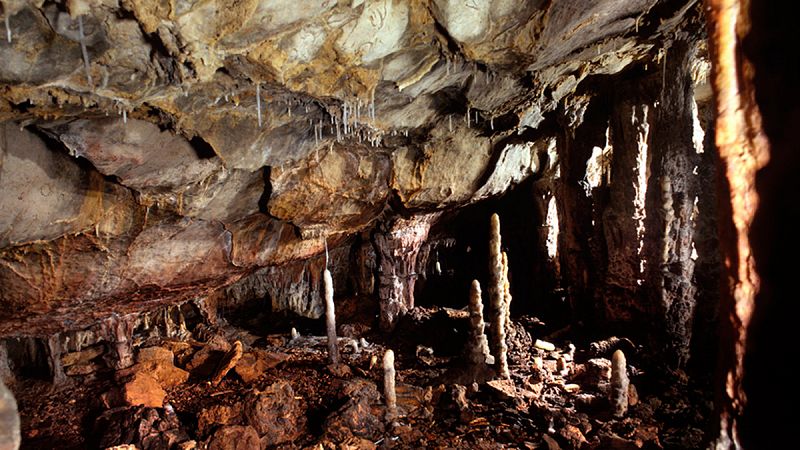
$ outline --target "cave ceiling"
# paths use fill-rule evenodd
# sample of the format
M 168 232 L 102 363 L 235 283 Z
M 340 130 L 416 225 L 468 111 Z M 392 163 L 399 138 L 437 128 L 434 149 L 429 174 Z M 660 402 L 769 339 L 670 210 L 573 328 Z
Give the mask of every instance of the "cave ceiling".
M 556 136 L 550 123 L 555 112 L 578 121 L 587 99 L 585 84 L 595 77 L 612 76 L 663 57 L 671 39 L 699 14 L 697 1 L 621 0 L 538 1 L 496 0 L 202 0 L 98 0 L 55 2 L 4 0 L 0 57 L 0 335 L 20 333 L 38 334 L 83 326 L 104 315 L 205 295 L 259 268 L 306 259 L 394 215 L 436 217 L 434 213 L 467 205 L 502 193 L 554 163 Z

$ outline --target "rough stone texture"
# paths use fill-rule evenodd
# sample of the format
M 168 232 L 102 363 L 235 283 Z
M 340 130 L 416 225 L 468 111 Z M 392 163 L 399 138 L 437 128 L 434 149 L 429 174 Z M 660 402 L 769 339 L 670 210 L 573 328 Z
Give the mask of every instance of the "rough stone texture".
M 87 348 L 81 351 L 63 354 L 61 357 L 62 366 L 66 367 L 74 365 L 85 364 L 98 357 L 103 354 L 104 350 L 103 345 L 95 345 Z
M 174 366 L 174 356 L 173 352 L 165 348 L 159 347 L 148 347 L 140 350 L 137 356 L 137 364 L 116 373 L 118 377 L 123 378 L 133 373 L 135 377 L 139 374 L 148 375 L 157 381 L 159 386 L 163 388 L 170 388 L 186 382 L 189 376 L 189 372 Z
M 21 440 L 20 427 L 20 418 L 18 413 L 16 400 L 11 392 L 6 386 L 2 379 L 0 379 L 0 449 L 5 450 L 15 450 L 19 448 Z
M 240 405 L 229 406 L 227 405 L 214 405 L 201 411 L 197 417 L 198 422 L 197 429 L 200 436 L 207 436 L 217 425 L 228 425 L 240 423 L 242 417 Z
M 696 42 L 679 39 L 671 42 L 668 57 L 662 60 L 658 70 L 626 83 L 615 83 L 610 95 L 595 97 L 585 104 L 575 103 L 560 119 L 567 131 L 559 139 L 561 181 L 555 185 L 561 231 L 559 235 L 560 283 L 568 288 L 572 311 L 589 322 L 639 338 L 663 357 L 660 362 L 664 367 L 683 368 L 689 362 L 698 276 L 707 281 L 718 269 L 709 255 L 700 274 L 695 269 L 699 241 L 707 255 L 716 251 L 709 226 L 697 227 L 698 205 L 701 190 L 706 204 L 716 197 L 713 178 L 705 178 L 697 170 L 704 147 L 695 132 L 698 120 L 691 66 L 698 59 Z M 715 308 L 713 295 L 705 295 L 711 303 L 704 306 L 706 321 Z M 662 324 L 654 329 L 638 325 L 643 323 Z
M 270 180 L 273 191 L 269 204 L 269 213 L 275 217 L 289 221 L 305 229 L 334 226 L 343 231 L 354 231 L 373 220 L 383 209 L 389 193 L 390 164 L 387 155 L 357 147 L 350 149 L 337 145 L 333 145 L 327 149 L 320 150 L 294 167 L 276 167 L 271 170 Z
M 99 235 L 120 235 L 131 227 L 135 204 L 129 192 L 120 186 L 105 180 L 97 172 L 83 169 L 67 155 L 51 151 L 43 139 L 10 123 L 4 123 L 0 129 L 0 188 L 5 194 L 0 197 L 0 210 L 5 211 L 0 220 L 0 244 L 3 248 L 35 241 L 47 241 L 65 234 L 74 234 L 90 230 Z M 8 299 L 14 299 L 9 292 Z
M 697 12 L 680 1 L 516 2 L 505 0 L 470 2 L 461 0 L 299 1 L 193 2 L 170 5 L 155 1 L 117 2 L 68 2 L 67 11 L 55 4 L 15 2 L 8 12 L 12 41 L 0 44 L 0 189 L 1 336 L 23 329 L 34 335 L 82 329 L 113 311 L 122 314 L 203 296 L 260 269 L 279 270 L 312 257 L 345 234 L 368 233 L 381 222 L 385 234 L 400 212 L 405 220 L 499 195 L 543 169 L 535 156 L 552 142 L 552 133 L 545 132 L 553 112 L 568 105 L 591 75 L 608 75 L 657 58 L 653 42 L 684 25 L 683 17 Z M 388 285 L 392 275 L 379 276 L 377 292 L 384 304 L 411 306 L 414 270 L 406 260 L 377 253 L 379 273 L 398 275 L 400 283 Z M 315 308 L 275 294 L 272 303 L 317 315 Z M 83 62 L 76 22 L 82 16 L 88 60 Z
M 411 220 L 399 219 L 385 229 L 376 230 L 372 238 L 377 258 L 378 270 L 378 295 L 380 303 L 380 327 L 385 330 L 392 330 L 396 324 L 398 318 L 414 307 L 414 287 L 417 277 L 416 268 L 417 256 L 421 246 L 427 238 L 431 224 L 436 218 L 435 214 L 421 216 Z
M 385 408 L 382 404 L 381 397 L 375 384 L 369 381 L 361 379 L 357 379 L 347 383 L 343 388 L 344 395 L 348 397 L 347 402 L 337 411 L 331 414 L 326 420 L 324 426 L 326 436 L 335 442 L 341 442 L 351 436 L 366 438 L 374 441 L 380 438 L 384 431 L 384 420 Z
M 269 352 L 259 349 L 255 349 L 244 353 L 241 358 L 237 363 L 234 370 L 239 377 L 247 383 L 251 382 L 257 379 L 267 370 L 277 366 L 289 357 L 287 354 L 278 352 Z
M 245 400 L 244 413 L 246 420 L 257 432 L 260 437 L 262 446 L 272 446 L 293 441 L 303 434 L 305 429 L 305 420 L 304 411 L 295 397 L 294 391 L 289 383 L 284 381 L 279 381 L 268 387 L 265 391 L 252 394 Z
M 776 342 L 790 342 L 796 331 L 797 303 L 786 300 L 785 293 L 792 292 L 797 282 L 797 273 L 792 264 L 784 264 L 800 247 L 794 225 L 800 218 L 800 208 L 793 195 L 787 195 L 786 186 L 792 186 L 800 165 L 800 155 L 796 150 L 798 140 L 794 125 L 799 115 L 798 66 L 794 62 L 775 59 L 771 55 L 789 50 L 796 27 L 785 5 L 753 4 L 739 10 L 737 21 L 752 24 L 746 30 L 726 32 L 730 46 L 719 57 L 741 52 L 742 57 L 726 67 L 724 73 L 715 84 L 715 92 L 729 99 L 732 92 L 747 92 L 742 109 L 729 109 L 723 97 L 717 97 L 716 111 L 726 111 L 718 124 L 722 132 L 735 131 L 735 140 L 725 142 L 726 161 L 737 161 L 736 167 L 747 167 L 748 174 L 739 179 L 735 198 L 744 199 L 757 188 L 758 209 L 754 211 L 737 203 L 738 213 L 755 213 L 749 234 L 744 228 L 747 222 L 739 222 L 739 240 L 748 234 L 752 240 L 753 259 L 748 263 L 757 266 L 759 291 L 754 300 L 741 295 L 735 299 L 726 297 L 719 310 L 720 317 L 731 317 L 721 345 L 717 343 L 722 352 L 727 349 L 740 358 L 746 348 L 745 361 L 729 355 L 724 361 L 724 371 L 719 371 L 719 381 L 728 381 L 724 388 L 720 385 L 719 394 L 725 398 L 725 420 L 720 427 L 740 436 L 742 448 L 762 446 L 777 448 L 793 445 L 791 433 L 764 434 L 759 431 L 769 427 L 786 430 L 793 429 L 792 415 L 771 414 L 775 399 L 775 386 L 791 384 L 794 377 L 792 367 L 795 357 L 781 357 L 786 347 L 770 345 Z M 723 20 L 733 15 L 733 11 L 723 11 L 721 2 L 714 2 L 714 30 L 721 33 Z M 797 392 L 791 389 L 780 399 L 794 405 L 797 401 Z M 757 132 L 760 126 L 769 141 L 769 164 L 765 160 L 765 143 Z M 729 234 L 724 256 L 735 255 L 734 241 Z M 742 386 L 746 392 L 747 402 L 741 421 L 737 419 L 743 399 Z M 757 175 L 753 165 L 740 165 L 753 157 L 759 162 Z M 748 324 L 747 305 L 753 300 L 753 321 Z M 749 143 L 749 151 L 740 153 L 735 142 Z M 743 253 L 738 253 L 739 272 L 747 262 Z M 748 281 L 740 275 L 741 290 Z M 727 272 L 731 277 L 735 268 L 730 267 Z M 749 120 L 760 115 L 762 120 Z
M 250 426 L 240 426 L 235 425 L 220 427 L 207 442 L 207 448 L 210 450 L 245 450 L 261 448 L 260 440 L 254 428 Z
M 243 355 L 243 350 L 242 343 L 237 340 L 229 351 L 225 354 L 212 375 L 211 379 L 212 385 L 218 385 L 230 370 L 234 368 Z
M 683 367 L 688 360 L 695 303 L 694 259 L 693 255 L 694 211 L 698 185 L 693 172 L 699 161 L 692 137 L 694 104 L 692 79 L 688 67 L 697 49 L 693 43 L 679 40 L 674 42 L 664 69 L 665 76 L 672 81 L 662 88 L 660 103 L 655 115 L 650 146 L 653 150 L 646 200 L 645 238 L 642 252 L 646 261 L 645 268 L 650 306 L 656 313 L 656 317 L 665 324 L 664 336 L 659 339 L 668 364 L 674 367 Z
M 117 445 L 131 444 L 141 449 L 156 448 L 170 448 L 190 439 L 175 413 L 169 409 L 141 407 L 121 407 L 108 410 L 102 413 L 95 421 L 92 439 L 96 441 L 96 448 L 105 448 Z
M 133 375 L 132 379 L 124 384 L 121 389 L 122 402 L 127 405 L 136 406 L 142 405 L 142 406 L 159 408 L 163 406 L 166 393 L 154 377 L 145 373 L 137 373 Z

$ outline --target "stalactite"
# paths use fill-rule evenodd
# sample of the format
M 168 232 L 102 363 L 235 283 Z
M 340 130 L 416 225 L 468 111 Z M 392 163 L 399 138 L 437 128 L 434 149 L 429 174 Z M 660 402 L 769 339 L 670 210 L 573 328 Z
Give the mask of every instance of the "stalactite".
M 384 394 L 386 405 L 386 422 L 393 422 L 397 417 L 397 402 L 395 380 L 396 375 L 394 354 L 393 350 L 390 349 L 385 352 L 383 359 L 384 381 Z
M 88 52 L 85 41 L 84 27 L 83 23 L 82 16 L 78 16 L 79 35 L 81 51 L 83 59 L 85 71 L 86 71 L 87 82 L 90 90 L 94 88 L 91 72 L 89 57 Z
M 257 117 L 258 127 L 260 128 L 262 127 L 262 123 L 261 100 L 261 92 L 260 83 L 256 83 L 256 99 Z
M 110 355 L 109 365 L 116 369 L 121 369 L 126 368 L 132 365 L 134 361 L 133 348 L 133 331 L 137 322 L 137 315 L 133 314 L 121 317 L 115 314 L 100 322 L 97 332 L 100 337 L 109 343 Z
M 10 14 L 7 10 L 4 15 L 4 19 L 6 31 L 6 35 L 8 43 L 11 44 L 12 40 L 12 35 L 10 25 Z
M 336 330 L 334 295 L 332 276 L 329 270 L 325 269 L 323 273 L 324 294 L 326 306 L 326 322 L 329 359 L 331 364 L 338 364 L 340 360 L 339 353 Z

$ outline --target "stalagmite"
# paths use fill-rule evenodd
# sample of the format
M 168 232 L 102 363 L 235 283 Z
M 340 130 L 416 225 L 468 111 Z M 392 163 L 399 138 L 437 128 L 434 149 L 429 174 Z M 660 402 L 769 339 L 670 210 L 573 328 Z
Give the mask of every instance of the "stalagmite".
M 620 350 L 616 350 L 612 356 L 611 371 L 611 379 L 610 400 L 615 417 L 622 417 L 626 414 L 628 406 L 629 378 L 628 380 L 626 359 L 624 353 Z
M 480 285 L 477 280 L 473 280 L 471 287 L 469 303 L 470 321 L 470 338 L 468 344 L 468 360 L 471 365 L 488 364 L 494 364 L 494 357 L 490 354 L 488 342 L 485 332 L 485 324 L 483 314 L 483 306 Z
M 335 308 L 333 296 L 333 283 L 330 271 L 326 268 L 323 274 L 324 294 L 326 305 L 326 323 L 328 343 L 329 360 L 331 364 L 338 364 L 340 359 L 339 354 L 336 331 Z
M 490 223 L 489 256 L 489 268 L 490 278 L 489 295 L 492 308 L 492 351 L 498 365 L 498 375 L 502 378 L 509 379 L 510 375 L 507 360 L 506 328 L 507 306 L 505 298 L 505 282 L 503 278 L 503 264 L 501 246 L 500 223 L 498 214 L 493 214 Z
M 386 421 L 391 422 L 397 418 L 397 402 L 395 384 L 395 378 L 396 374 L 394 364 L 394 354 L 393 350 L 386 350 L 383 358 L 384 380 L 384 395 L 387 409 L 386 412 Z

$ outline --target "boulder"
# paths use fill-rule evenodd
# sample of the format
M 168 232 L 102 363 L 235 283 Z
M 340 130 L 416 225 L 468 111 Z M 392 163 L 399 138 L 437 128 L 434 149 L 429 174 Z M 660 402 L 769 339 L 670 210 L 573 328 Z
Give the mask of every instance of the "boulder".
M 236 364 L 234 369 L 237 374 L 244 382 L 249 383 L 257 379 L 267 370 L 275 367 L 284 361 L 288 359 L 288 355 L 281 352 L 270 352 L 258 349 L 254 349 L 243 354 Z
M 262 445 L 269 446 L 290 442 L 300 437 L 305 431 L 306 418 L 300 404 L 290 384 L 284 381 L 278 381 L 270 386 L 264 391 L 251 394 L 244 402 L 244 413 L 247 423 L 252 426 L 261 438 Z
M 230 406 L 226 405 L 215 405 L 202 410 L 197 417 L 197 430 L 200 436 L 207 436 L 213 428 L 219 425 L 230 425 L 239 424 L 242 419 L 241 403 Z
M 224 426 L 220 428 L 211 436 L 207 442 L 207 450 L 250 450 L 262 448 L 257 432 L 253 427 L 249 426 L 231 425 L 233 426 Z

